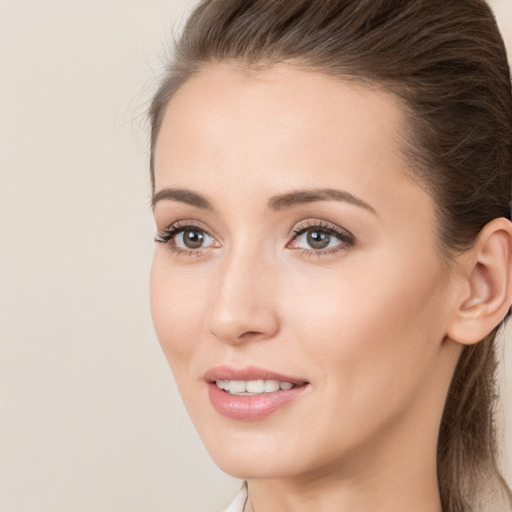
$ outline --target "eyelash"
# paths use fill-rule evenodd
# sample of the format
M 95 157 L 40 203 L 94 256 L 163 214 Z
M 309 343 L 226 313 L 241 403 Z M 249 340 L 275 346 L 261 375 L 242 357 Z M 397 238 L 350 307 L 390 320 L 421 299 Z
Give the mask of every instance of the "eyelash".
M 322 249 L 310 249 L 302 248 L 301 254 L 311 256 L 319 256 L 329 255 L 350 249 L 355 245 L 355 237 L 348 231 L 326 222 L 318 220 L 309 220 L 300 223 L 294 228 L 290 234 L 291 240 L 287 243 L 287 247 L 300 236 L 309 231 L 316 230 L 337 238 L 340 242 L 334 247 Z M 209 231 L 194 221 L 194 222 L 186 220 L 177 222 L 164 230 L 163 232 L 156 235 L 154 241 L 158 243 L 167 244 L 171 251 L 179 255 L 200 257 L 206 248 L 190 249 L 187 250 L 177 246 L 174 242 L 175 237 L 179 234 L 187 230 L 193 230 L 203 232 L 208 236 L 213 238 Z
M 184 220 L 175 223 L 166 229 L 161 233 L 157 234 L 154 240 L 155 242 L 169 245 L 170 250 L 179 255 L 190 256 L 195 255 L 193 256 L 199 257 L 204 250 L 204 248 L 194 249 L 184 249 L 177 246 L 174 242 L 175 237 L 188 229 L 202 232 L 213 238 L 211 234 L 202 226 L 192 221 Z
M 294 228 L 291 234 L 292 242 L 306 232 L 315 230 L 336 237 L 340 242 L 334 247 L 322 249 L 302 249 L 302 255 L 317 256 L 329 255 L 348 250 L 355 245 L 355 237 L 349 232 L 325 221 L 317 220 L 310 220 L 300 223 Z

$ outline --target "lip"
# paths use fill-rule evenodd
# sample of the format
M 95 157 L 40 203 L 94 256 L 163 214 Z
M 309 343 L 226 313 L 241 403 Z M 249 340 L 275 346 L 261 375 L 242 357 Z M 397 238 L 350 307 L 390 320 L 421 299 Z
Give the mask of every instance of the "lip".
M 282 382 L 290 382 L 296 385 L 301 385 L 309 382 L 305 379 L 289 376 L 271 371 L 271 370 L 260 368 L 253 366 L 249 366 L 242 368 L 234 368 L 227 366 L 217 366 L 206 371 L 204 375 L 204 380 L 209 383 L 213 383 L 217 380 L 261 380 L 276 380 Z
M 204 378 L 207 383 L 208 393 L 210 401 L 215 410 L 222 415 L 231 419 L 243 421 L 256 421 L 264 418 L 286 405 L 294 401 L 310 389 L 310 384 L 304 379 L 288 376 L 265 369 L 250 366 L 243 368 L 233 368 L 225 366 L 219 366 L 209 370 L 204 374 Z M 276 380 L 282 382 L 290 382 L 298 386 L 288 390 L 282 390 L 250 396 L 232 395 L 218 388 L 215 382 L 217 380 L 261 380 Z

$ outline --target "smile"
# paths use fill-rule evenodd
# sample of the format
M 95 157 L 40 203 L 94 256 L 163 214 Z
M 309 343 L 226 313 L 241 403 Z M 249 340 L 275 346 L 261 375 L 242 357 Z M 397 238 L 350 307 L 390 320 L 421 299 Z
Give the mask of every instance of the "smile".
M 246 381 L 242 380 L 217 380 L 215 383 L 218 388 L 223 390 L 232 395 L 249 396 L 259 395 L 265 393 L 269 393 L 276 392 L 280 390 L 289 390 L 297 386 L 291 382 L 283 381 L 257 379 L 259 380 L 250 380 Z
M 281 409 L 286 405 L 296 401 L 301 396 L 311 389 L 311 385 L 304 379 L 287 376 L 268 370 L 254 367 L 236 368 L 223 366 L 210 369 L 203 377 L 207 384 L 209 400 L 215 411 L 223 416 L 233 420 L 252 421 L 263 419 L 267 416 Z

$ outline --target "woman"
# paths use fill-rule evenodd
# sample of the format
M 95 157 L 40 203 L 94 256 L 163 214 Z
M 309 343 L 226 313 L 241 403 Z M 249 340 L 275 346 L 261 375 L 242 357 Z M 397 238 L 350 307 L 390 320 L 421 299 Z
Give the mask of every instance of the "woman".
M 510 76 L 503 44 L 489 7 L 481 0 L 294 0 L 212 0 L 201 2 L 188 20 L 172 61 L 151 105 L 153 207 L 158 231 L 151 277 L 151 302 L 155 328 L 187 408 L 211 456 L 223 470 L 248 482 L 229 511 L 472 511 L 501 497 L 510 504 L 510 491 L 497 468 L 493 413 L 495 405 L 495 337 L 512 301 L 510 197 L 512 162 L 512 104 Z

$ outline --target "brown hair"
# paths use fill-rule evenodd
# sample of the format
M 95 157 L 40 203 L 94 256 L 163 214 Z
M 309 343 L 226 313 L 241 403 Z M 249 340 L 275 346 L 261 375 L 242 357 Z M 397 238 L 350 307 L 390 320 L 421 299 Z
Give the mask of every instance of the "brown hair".
M 440 247 L 447 258 L 469 248 L 485 224 L 498 217 L 510 215 L 512 160 L 512 99 L 510 74 L 503 42 L 491 11 L 483 0 L 204 0 L 193 11 L 174 50 L 174 56 L 150 107 L 151 133 L 151 175 L 154 190 L 153 153 L 165 107 L 176 90 L 188 79 L 210 63 L 231 61 L 251 66 L 269 65 L 286 62 L 343 79 L 363 80 L 386 88 L 401 98 L 407 115 L 408 133 L 405 151 L 412 164 L 412 172 L 435 199 Z M 454 374 L 442 418 L 438 443 L 438 480 L 444 512 L 467 512 L 474 510 L 484 491 L 501 491 L 512 505 L 512 495 L 497 467 L 497 450 L 493 415 L 496 401 L 496 365 L 495 342 L 497 328 L 479 343 L 464 349 Z

